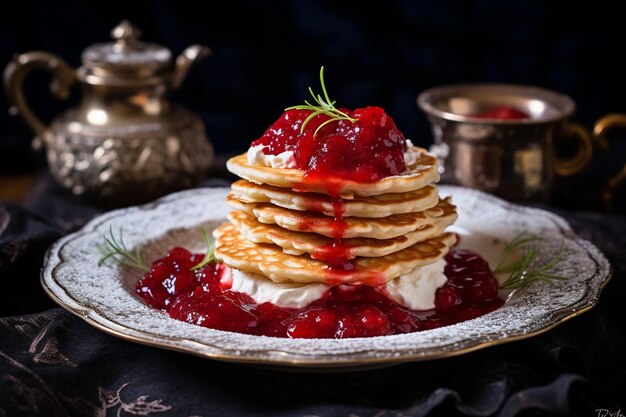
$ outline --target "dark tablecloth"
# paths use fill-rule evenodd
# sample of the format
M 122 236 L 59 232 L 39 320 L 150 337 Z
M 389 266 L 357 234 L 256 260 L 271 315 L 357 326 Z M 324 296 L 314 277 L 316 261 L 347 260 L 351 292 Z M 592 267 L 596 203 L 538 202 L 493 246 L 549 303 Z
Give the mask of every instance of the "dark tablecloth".
M 44 295 L 38 282 L 45 249 L 59 237 L 76 229 L 102 210 L 70 197 L 53 186 L 44 174 L 23 206 L 0 202 L 0 416 L 285 416 L 316 416 L 377 417 L 469 415 L 473 416 L 562 415 L 603 416 L 602 412 L 626 414 L 626 217 L 593 213 L 557 212 L 568 220 L 579 235 L 594 242 L 608 257 L 614 268 L 614 277 L 604 291 L 596 308 L 540 336 L 448 359 L 401 365 L 378 370 L 338 374 L 287 373 L 223 363 L 123 341 L 94 329 L 75 316 L 56 306 Z M 203 185 L 228 185 L 227 181 L 214 180 Z

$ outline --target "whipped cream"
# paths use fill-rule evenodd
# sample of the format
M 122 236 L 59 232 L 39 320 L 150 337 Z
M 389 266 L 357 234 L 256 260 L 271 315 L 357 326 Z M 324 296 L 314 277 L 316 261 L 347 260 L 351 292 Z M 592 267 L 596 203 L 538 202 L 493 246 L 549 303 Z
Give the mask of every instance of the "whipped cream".
M 276 283 L 258 274 L 244 272 L 239 270 L 233 270 L 232 279 L 232 290 L 246 293 L 258 303 L 269 302 L 281 307 L 300 309 L 319 299 L 331 288 L 327 285 L 322 283 L 303 284 L 299 283 Z M 437 289 L 444 285 L 447 279 L 444 274 L 445 260 L 440 260 L 432 264 L 427 265 L 395 279 L 382 286 L 381 291 L 394 301 L 413 310 L 427 310 L 435 307 L 435 293 Z
M 249 148 L 247 152 L 247 161 L 249 165 L 263 166 L 275 168 L 296 168 L 297 166 L 294 153 L 293 151 L 285 151 L 276 155 L 266 154 L 264 153 L 265 145 L 257 145 Z
M 247 162 L 251 165 L 262 166 L 276 168 L 296 168 L 297 166 L 294 153 L 293 151 L 285 151 L 277 155 L 265 154 L 264 149 L 268 146 L 262 145 L 257 145 L 249 148 L 247 152 Z M 414 165 L 420 156 L 420 152 L 414 148 L 414 146 L 410 139 L 406 139 L 407 151 L 404 152 L 404 159 L 407 167 Z
M 437 289 L 441 287 L 446 283 L 447 279 L 444 273 L 445 261 L 442 259 L 436 262 L 414 270 L 409 273 L 390 281 L 384 286 L 388 297 L 398 303 L 414 310 L 427 310 L 435 307 L 435 294 Z
M 414 145 L 410 139 L 406 139 L 405 141 L 407 146 L 407 150 L 403 153 L 405 164 L 408 167 L 413 165 L 417 162 L 420 157 L 421 153 L 414 146 Z
M 265 302 L 269 302 L 281 307 L 298 309 L 305 307 L 314 301 L 321 298 L 324 294 L 329 289 L 328 285 L 320 283 L 307 284 L 293 283 L 276 283 L 260 275 L 233 269 L 231 290 L 242 292 L 247 294 L 260 304 Z

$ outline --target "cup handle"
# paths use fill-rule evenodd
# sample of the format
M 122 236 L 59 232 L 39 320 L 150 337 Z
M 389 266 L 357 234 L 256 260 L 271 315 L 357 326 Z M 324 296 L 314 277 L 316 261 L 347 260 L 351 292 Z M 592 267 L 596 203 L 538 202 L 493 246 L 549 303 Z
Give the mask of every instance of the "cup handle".
M 24 95 L 23 86 L 26 77 L 33 69 L 45 70 L 53 74 L 50 86 L 51 93 L 58 99 L 63 100 L 69 96 L 70 89 L 76 81 L 74 70 L 64 60 L 50 53 L 37 51 L 22 54 L 15 57 L 7 66 L 4 72 L 4 84 L 7 97 L 10 107 L 9 112 L 13 115 L 20 114 L 26 123 L 34 132 L 36 136 L 32 144 L 34 149 L 39 149 L 44 145 L 45 139 L 46 125 L 35 114 L 30 107 Z
M 626 114 L 613 113 L 603 117 L 596 122 L 593 129 L 593 136 L 601 148 L 607 150 L 609 149 L 609 144 L 604 134 L 608 130 L 615 128 L 626 128 Z M 611 211 L 614 192 L 626 179 L 626 163 L 618 173 L 610 178 L 605 184 L 601 191 L 602 200 L 607 211 Z
M 554 156 L 554 169 L 557 174 L 563 176 L 568 176 L 579 172 L 587 166 L 592 159 L 593 153 L 592 135 L 583 125 L 571 122 L 564 125 L 565 133 L 569 133 L 568 137 L 576 138 L 579 143 L 578 150 L 575 156 L 564 160 Z

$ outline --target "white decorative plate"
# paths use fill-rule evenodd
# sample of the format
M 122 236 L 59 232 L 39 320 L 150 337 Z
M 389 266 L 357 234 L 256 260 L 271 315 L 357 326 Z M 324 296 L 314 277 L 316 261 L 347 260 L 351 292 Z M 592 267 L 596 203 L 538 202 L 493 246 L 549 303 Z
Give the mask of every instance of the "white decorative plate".
M 480 192 L 458 187 L 440 186 L 441 195 L 451 195 L 460 213 L 454 230 L 462 235 L 461 246 L 474 249 L 493 264 L 498 257 L 504 244 L 523 230 L 545 238 L 539 261 L 544 263 L 556 255 L 564 241 L 564 254 L 554 272 L 568 278 L 550 285 L 539 282 L 513 293 L 501 293 L 507 302 L 500 309 L 476 319 L 437 329 L 401 335 L 339 340 L 317 339 L 287 339 L 246 335 L 203 328 L 175 320 L 148 306 L 134 294 L 133 288 L 140 274 L 109 263 L 98 268 L 99 251 L 97 247 L 111 226 L 115 231 L 122 226 L 127 247 L 141 246 L 145 261 L 151 261 L 162 256 L 172 246 L 183 246 L 193 250 L 204 251 L 201 234 L 197 228 L 201 225 L 210 230 L 224 222 L 229 209 L 225 202 L 227 189 L 197 189 L 173 194 L 147 205 L 109 212 L 94 219 L 79 231 L 61 239 L 50 248 L 42 272 L 42 285 L 55 301 L 93 326 L 124 339 L 220 360 L 261 365 L 308 367 L 318 369 L 353 369 L 357 367 L 374 367 L 403 362 L 433 359 L 461 354 L 497 344 L 522 339 L 544 332 L 565 321 L 592 308 L 611 275 L 611 268 L 606 258 L 593 244 L 577 237 L 563 219 L 546 211 L 514 205 Z

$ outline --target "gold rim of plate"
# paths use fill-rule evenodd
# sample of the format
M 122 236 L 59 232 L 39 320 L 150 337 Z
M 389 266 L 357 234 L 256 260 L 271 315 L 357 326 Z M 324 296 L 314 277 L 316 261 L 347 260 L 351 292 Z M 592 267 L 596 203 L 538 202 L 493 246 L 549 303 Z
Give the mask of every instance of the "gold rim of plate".
M 588 311 L 596 305 L 601 292 L 612 276 L 612 268 L 602 253 L 591 243 L 576 236 L 561 217 L 543 210 L 517 206 L 481 192 L 460 187 L 442 186 L 441 188 L 454 198 L 455 192 L 477 194 L 484 201 L 506 207 L 514 212 L 525 212 L 548 217 L 559 225 L 564 236 L 579 245 L 595 263 L 595 272 L 585 280 L 586 290 L 583 296 L 574 304 L 550 311 L 550 317 L 543 326 L 531 330 L 519 329 L 519 333 L 500 337 L 495 332 L 487 333 L 476 339 L 440 345 L 432 348 L 418 350 L 410 353 L 382 348 L 373 352 L 365 351 L 334 355 L 320 354 L 305 356 L 277 349 L 255 350 L 246 354 L 244 349 L 228 349 L 202 341 L 175 336 L 170 336 L 129 327 L 125 323 L 112 320 L 101 310 L 78 299 L 59 282 L 58 276 L 60 267 L 67 264 L 61 253 L 65 245 L 83 235 L 95 232 L 96 227 L 124 214 L 129 210 L 150 210 L 162 204 L 171 204 L 181 196 L 189 196 L 198 190 L 184 191 L 167 196 L 147 205 L 113 211 L 95 218 L 79 231 L 62 238 L 48 249 L 41 273 L 41 283 L 46 293 L 59 305 L 96 328 L 119 338 L 142 344 L 186 353 L 221 361 L 276 367 L 289 367 L 327 369 L 351 369 L 392 365 L 402 363 L 438 359 L 461 355 L 489 347 L 529 338 L 548 331 L 565 322 Z M 384 346 L 384 338 L 394 336 L 383 336 L 375 338 Z M 297 339 L 306 344 L 310 339 Z

